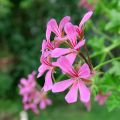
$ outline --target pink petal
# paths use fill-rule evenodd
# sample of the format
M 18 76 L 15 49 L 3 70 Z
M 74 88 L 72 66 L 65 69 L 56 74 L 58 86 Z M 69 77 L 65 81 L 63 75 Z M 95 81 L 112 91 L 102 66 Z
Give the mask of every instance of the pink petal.
M 21 84 L 23 85 L 27 85 L 28 83 L 26 79 L 22 78 L 20 81 Z
M 90 71 L 89 67 L 86 63 L 82 65 L 79 70 L 78 73 L 81 78 L 85 78 L 85 79 L 90 77 Z
M 51 100 L 47 98 L 46 100 L 46 104 L 49 105 L 53 104 L 52 103 L 52 101 Z
M 55 33 L 57 35 L 55 36 L 60 36 L 60 32 L 56 21 L 55 19 L 51 19 L 48 24 L 51 26 L 51 31 Z
M 36 81 L 34 81 L 36 73 L 34 70 L 32 73 L 28 75 L 28 81 L 34 83 Z
M 81 81 L 78 81 L 78 85 L 80 93 L 80 100 L 85 103 L 89 102 L 90 98 L 90 91 L 86 86 L 83 81 L 79 80 Z
M 76 58 L 77 54 L 78 53 L 74 52 L 72 53 L 71 53 L 65 56 L 69 61 L 71 65 L 73 64 Z
M 46 38 L 49 43 L 50 41 L 51 29 L 50 22 L 50 20 L 47 25 L 46 34 Z
M 85 22 L 89 20 L 93 13 L 94 12 L 90 11 L 86 13 L 82 19 L 79 25 L 80 29 L 82 27 Z
M 68 16 L 66 16 L 60 21 L 59 28 L 62 33 L 62 29 L 64 28 L 65 24 L 69 22 L 70 21 L 70 17 Z
M 66 90 L 69 86 L 73 84 L 74 81 L 70 79 L 66 80 L 64 80 L 56 83 L 53 85 L 52 92 L 62 92 Z
M 42 54 L 45 58 L 49 56 L 51 52 L 52 51 L 46 51 L 43 53 Z M 41 62 L 42 64 L 42 59 Z
M 104 96 L 102 93 L 97 93 L 99 94 L 95 97 L 95 101 L 98 101 L 99 105 L 104 105 L 105 102 L 110 95 L 110 93 L 106 93 Z
M 77 101 L 78 91 L 78 85 L 76 81 L 71 88 L 70 89 L 70 90 L 65 97 L 65 100 L 69 103 L 73 103 Z
M 42 54 L 43 54 L 46 48 L 46 40 L 43 40 L 42 45 Z
M 32 104 L 30 106 L 33 112 L 37 114 L 39 113 L 37 106 L 38 105 Z
M 52 80 L 51 76 L 52 78 L 52 70 L 49 70 L 46 75 L 45 79 L 44 88 L 43 86 L 44 91 L 48 91 L 48 90 L 52 89 L 53 84 Z
M 30 93 L 32 88 L 28 86 L 29 87 L 22 88 L 20 91 L 21 96 L 22 95 L 26 95 L 26 94 Z
M 72 66 L 67 58 L 63 56 L 61 56 L 58 60 L 59 66 L 62 70 L 63 71 L 66 73 L 67 73 L 73 77 L 76 77 L 77 76 L 77 72 L 75 70 Z
M 57 62 L 52 62 L 52 66 L 59 67 L 59 63 Z
M 30 105 L 28 104 L 24 104 L 24 109 L 26 110 L 30 109 Z
M 74 26 L 75 25 L 72 25 L 69 21 L 65 26 L 65 31 L 69 40 L 70 40 L 71 44 L 75 47 L 75 46 L 77 42 L 77 35 L 76 30 Z
M 81 48 L 85 43 L 85 40 L 81 40 L 75 47 L 76 50 Z
M 23 98 L 22 102 L 23 100 L 23 104 L 24 103 L 28 101 L 29 97 L 26 95 L 24 95 Z
M 68 39 L 67 36 L 63 36 L 65 37 L 57 37 L 53 38 L 58 42 L 58 41 L 62 42 L 67 40 Z
M 38 69 L 38 73 L 39 72 L 37 76 L 37 78 L 41 77 L 48 68 L 47 66 L 46 68 L 46 66 L 42 64 Z
M 84 104 L 88 112 L 89 111 L 91 110 L 91 102 L 90 101 L 86 103 L 84 103 Z
M 40 107 L 42 110 L 46 108 L 46 104 L 45 100 L 41 100 L 40 105 Z
M 51 56 L 52 57 L 56 58 L 69 53 L 73 51 L 72 49 L 68 48 L 55 48 L 53 51 L 52 49 Z

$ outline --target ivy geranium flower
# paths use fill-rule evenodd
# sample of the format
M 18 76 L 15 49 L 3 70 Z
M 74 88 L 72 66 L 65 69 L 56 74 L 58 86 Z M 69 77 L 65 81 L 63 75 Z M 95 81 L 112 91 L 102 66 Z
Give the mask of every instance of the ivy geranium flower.
M 89 102 L 90 98 L 90 91 L 88 87 L 87 87 L 85 83 L 87 80 L 87 79 L 91 77 L 90 72 L 90 70 L 87 64 L 86 63 L 81 66 L 78 70 L 74 69 L 67 58 L 62 56 L 62 57 L 59 58 L 58 62 L 59 66 L 62 70 L 63 71 L 70 76 L 70 79 L 65 80 L 55 83 L 52 88 L 52 92 L 62 92 L 66 90 L 66 89 L 70 87 L 70 89 L 66 96 L 65 95 L 65 100 L 69 103 L 73 103 L 77 101 L 78 91 L 79 89 L 80 95 L 80 100 L 85 103 Z
M 49 36 L 50 32 L 53 32 L 55 35 L 55 40 L 60 40 L 58 41 L 62 40 L 66 40 L 66 36 L 65 38 L 63 29 L 66 23 L 68 23 L 70 21 L 70 17 L 69 16 L 65 16 L 60 22 L 60 24 L 58 25 L 55 19 L 51 18 L 53 19 L 49 20 L 48 24 L 47 24 L 46 37 L 47 35 L 46 39 L 47 38 L 51 37 Z
M 77 55 L 80 50 L 81 47 L 85 44 L 85 40 L 82 40 L 77 43 L 77 37 L 76 30 L 74 26 L 74 24 L 73 26 L 70 22 L 66 24 L 65 27 L 65 31 L 67 36 L 68 44 L 70 47 L 68 48 L 56 48 L 51 52 L 51 56 L 55 58 L 65 55 L 66 55 L 67 58 L 71 58 L 69 59 L 72 65 L 72 63 L 73 63 Z
M 29 110 L 30 109 L 37 114 L 39 113 L 38 107 L 39 105 L 40 109 L 45 109 L 47 105 L 51 105 L 52 103 L 52 101 L 48 98 L 47 97 L 46 92 L 42 91 L 44 90 L 38 89 L 37 83 L 35 79 L 36 72 L 35 74 L 34 70 L 31 74 L 29 74 L 27 79 L 23 78 L 20 80 L 19 88 L 20 90 L 20 94 L 22 97 L 23 106 L 25 110 Z
M 90 11 L 86 13 L 83 17 L 79 24 L 79 26 L 75 25 L 76 33 L 77 31 L 78 36 L 82 36 L 80 35 L 83 34 L 83 28 L 82 28 L 85 23 L 90 19 L 93 13 L 94 12 Z

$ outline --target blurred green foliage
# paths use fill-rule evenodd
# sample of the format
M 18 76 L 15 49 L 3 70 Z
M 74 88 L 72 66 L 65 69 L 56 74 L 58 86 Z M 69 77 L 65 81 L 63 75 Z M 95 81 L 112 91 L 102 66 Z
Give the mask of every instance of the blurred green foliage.
M 73 23 L 78 24 L 80 20 L 84 14 L 87 10 L 81 7 L 78 7 L 79 0 L 16 0 L 0 0 L 0 98 L 10 99 L 17 98 L 18 92 L 18 83 L 20 78 L 27 75 L 33 70 L 37 70 L 39 63 L 40 52 L 42 39 L 46 38 L 45 37 L 45 33 L 46 25 L 47 21 L 51 18 L 56 18 L 58 22 L 63 16 L 67 15 L 71 16 Z M 85 33 L 86 39 L 88 43 L 89 51 L 92 61 L 93 65 L 95 66 L 109 59 L 120 56 L 120 0 L 96 0 L 94 7 L 94 13 L 92 18 L 85 26 Z M 108 100 L 107 104 L 110 111 L 115 108 L 120 106 L 120 61 L 113 61 L 112 63 L 101 68 L 101 70 L 106 73 L 95 79 L 96 85 L 93 86 L 93 91 L 97 91 L 100 89 L 105 92 L 113 89 L 111 96 Z M 91 0 L 90 0 L 90 3 L 95 3 Z M 42 77 L 38 80 L 43 79 Z

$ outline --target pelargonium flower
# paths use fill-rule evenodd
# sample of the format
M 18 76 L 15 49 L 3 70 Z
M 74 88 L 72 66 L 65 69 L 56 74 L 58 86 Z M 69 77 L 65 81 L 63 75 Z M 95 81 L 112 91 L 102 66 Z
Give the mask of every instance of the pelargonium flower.
M 80 95 L 80 100 L 85 103 L 87 103 L 90 99 L 90 91 L 88 87 L 86 85 L 87 80 L 89 82 L 89 80 L 88 80 L 91 76 L 90 74 L 90 70 L 87 64 L 86 63 L 81 66 L 78 70 L 74 69 L 67 58 L 63 56 L 59 58 L 58 62 L 59 66 L 62 70 L 63 71 L 70 76 L 70 79 L 65 80 L 55 83 L 52 88 L 52 92 L 62 92 L 64 91 L 72 85 L 72 86 L 69 91 L 67 95 L 66 94 L 65 99 L 68 103 L 72 103 L 77 101 L 78 91 L 79 89 Z
M 85 9 L 89 10 L 93 10 L 94 9 L 94 5 L 92 4 L 87 0 L 80 0 L 79 5 L 78 3 L 79 7 L 87 8 Z M 95 2 L 95 0 L 92 1 Z
M 40 109 L 42 109 L 42 110 L 46 108 L 48 106 L 52 104 L 52 103 L 51 99 L 47 98 L 46 93 L 47 92 L 45 92 L 41 90 L 42 91 L 38 91 L 36 94 L 36 98 L 35 96 L 34 101 L 35 104 L 39 104 Z
M 41 52 L 42 50 L 42 55 L 44 55 L 46 57 L 51 54 L 51 51 L 54 50 L 54 49 L 59 47 L 60 43 L 55 41 L 50 42 L 50 41 L 43 40 L 42 44 L 42 48 Z
M 25 111 L 26 110 L 30 109 L 34 111 L 36 113 L 38 113 L 37 107 L 34 103 L 33 105 L 33 102 L 32 102 L 36 94 L 36 84 L 35 77 L 36 73 L 34 71 L 30 74 L 29 74 L 27 79 L 23 78 L 20 80 L 19 88 L 20 90 L 20 94 L 23 98 L 23 103 Z
M 83 35 L 83 28 L 82 28 L 86 21 L 87 22 L 89 20 L 93 13 L 94 12 L 90 11 L 86 13 L 83 17 L 79 24 L 79 26 L 75 26 L 76 31 L 79 37 L 80 36 L 81 36 L 82 33 Z
M 37 114 L 39 113 L 38 107 L 39 105 L 41 109 L 45 109 L 47 105 L 51 105 L 52 103 L 52 101 L 51 100 L 47 98 L 46 94 L 42 89 L 42 91 L 37 88 L 37 84 L 35 78 L 36 73 L 33 71 L 32 73 L 28 75 L 28 79 L 22 78 L 20 81 L 19 87 L 20 91 L 20 94 L 23 98 L 23 105 L 25 110 L 31 109 L 31 110 Z
M 50 56 L 46 57 L 43 55 L 41 56 L 41 60 L 40 60 L 42 64 L 40 66 L 38 69 L 38 73 L 39 72 L 37 77 L 39 78 L 40 77 L 47 71 L 45 78 L 45 79 L 44 88 L 43 86 L 44 91 L 46 91 L 51 90 L 51 89 L 53 85 L 52 79 L 52 75 L 54 71 L 54 66 L 55 68 L 54 64 L 50 61 Z
M 104 94 L 101 92 L 99 92 L 95 98 L 95 102 L 96 101 L 100 104 L 98 105 L 103 105 L 107 99 L 109 97 L 111 93 L 109 92 L 108 92 L 105 94 Z
M 55 19 L 51 19 L 48 23 L 47 25 L 46 36 L 47 39 L 50 39 L 50 36 L 51 32 L 55 33 L 56 36 L 55 37 L 56 40 L 66 40 L 66 37 L 64 37 L 63 29 L 66 23 L 68 23 L 70 21 L 70 17 L 68 16 L 66 16 L 61 20 L 59 25 L 57 25 L 57 23 Z
M 77 55 L 80 50 L 81 47 L 85 44 L 85 40 L 80 40 L 77 44 L 77 37 L 76 30 L 74 26 L 75 25 L 70 24 L 72 23 L 67 23 L 65 26 L 65 31 L 67 35 L 68 41 L 68 46 L 69 44 L 70 48 L 56 48 L 51 52 L 51 56 L 55 58 L 65 55 L 66 55 L 66 57 L 70 60 L 71 64 L 73 63 Z
M 92 11 L 89 11 L 89 12 L 85 14 L 79 25 L 79 27 L 75 25 L 71 24 L 73 23 L 67 22 L 65 25 L 64 30 L 66 34 L 67 40 L 69 47 L 70 48 L 54 48 L 56 49 L 52 50 L 51 55 L 52 57 L 57 58 L 59 57 L 67 54 L 66 58 L 67 56 L 68 60 L 69 58 L 72 65 L 77 55 L 80 50 L 80 49 L 85 43 L 85 41 L 82 36 L 81 38 L 83 38 L 78 41 L 80 42 L 77 42 L 78 36 L 79 36 L 81 35 L 82 27 L 87 20 L 92 16 Z
M 20 89 L 20 95 L 22 95 L 29 94 L 31 91 L 35 89 L 36 85 L 35 76 L 36 74 L 34 70 L 32 73 L 28 75 L 28 79 L 22 78 L 20 81 L 19 87 Z M 23 100 L 27 99 L 28 98 L 24 98 Z
M 42 47 L 42 54 L 45 53 L 43 54 L 47 53 L 47 55 L 53 50 L 56 48 L 58 48 L 60 44 L 62 41 L 62 40 L 66 40 L 68 38 L 64 37 L 63 33 L 63 29 L 66 23 L 70 21 L 70 17 L 69 16 L 65 16 L 61 21 L 58 27 L 57 23 L 55 19 L 52 19 L 48 22 L 46 32 L 46 38 L 47 39 L 43 40 Z M 50 40 L 51 32 L 55 33 L 55 40 L 52 41 Z M 58 40 L 59 39 L 61 40 Z

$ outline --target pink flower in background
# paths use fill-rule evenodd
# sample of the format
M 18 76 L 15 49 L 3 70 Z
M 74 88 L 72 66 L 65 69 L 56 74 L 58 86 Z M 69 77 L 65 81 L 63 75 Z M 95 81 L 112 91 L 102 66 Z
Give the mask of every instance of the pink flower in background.
M 52 79 L 52 75 L 54 71 L 54 67 L 55 67 L 51 61 L 50 60 L 50 56 L 46 57 L 45 58 L 43 54 L 41 57 L 41 63 L 42 63 L 38 69 L 38 73 L 39 72 L 37 77 L 39 78 L 40 77 L 47 71 L 45 78 L 44 88 L 43 86 L 44 91 L 46 91 L 51 90 L 51 89 L 53 85 Z
M 33 101 L 36 94 L 36 84 L 37 86 L 35 79 L 36 72 L 35 74 L 34 70 L 31 74 L 29 74 L 27 79 L 23 78 L 20 80 L 19 88 L 20 90 L 20 94 L 23 98 L 22 102 L 23 100 L 24 109 L 26 110 L 30 109 L 34 111 L 36 113 L 38 113 L 37 107 L 35 104 L 34 105 L 32 101 Z
M 37 104 L 32 103 L 31 101 L 31 104 L 29 100 L 27 104 L 27 102 L 25 103 L 23 103 L 24 109 L 27 110 L 32 110 L 34 113 L 39 114 L 39 112 Z M 32 100 L 33 100 L 33 99 L 32 98 Z
M 36 74 L 34 70 L 32 73 L 28 75 L 28 79 L 22 78 L 20 81 L 19 87 L 20 89 L 20 95 L 28 94 L 29 93 L 33 90 L 34 90 L 36 86 L 35 75 Z
M 41 91 L 38 91 L 36 88 L 36 90 L 33 94 L 32 92 L 30 93 L 34 95 L 31 97 L 29 95 L 29 99 L 25 102 L 23 102 L 24 108 L 26 110 L 30 109 L 37 114 L 39 113 L 38 107 L 42 110 L 46 108 L 47 106 L 52 105 L 52 101 L 48 98 L 47 97 L 45 92 Z
M 90 70 L 87 64 L 84 64 L 77 70 L 74 69 L 66 57 L 61 57 L 61 59 L 60 57 L 58 61 L 59 65 L 59 67 L 63 70 L 61 71 L 65 71 L 63 72 L 67 74 L 72 78 L 58 82 L 53 85 L 52 92 L 62 92 L 64 91 L 71 86 L 72 86 L 69 91 L 67 95 L 66 94 L 65 99 L 68 103 L 72 103 L 77 101 L 78 91 L 79 89 L 80 95 L 80 100 L 85 103 L 89 102 L 90 98 L 90 91 L 85 84 L 85 80 L 86 82 L 89 77 L 90 79 Z
M 39 93 L 38 91 L 34 100 L 35 105 L 36 104 L 39 104 L 40 109 L 42 109 L 42 110 L 46 108 L 47 106 L 52 105 L 52 103 L 51 99 L 47 98 L 46 93 L 44 91 L 40 91 Z
M 49 99 L 47 97 L 45 92 L 40 90 L 37 88 L 37 84 L 35 78 L 36 73 L 33 71 L 32 73 L 28 75 L 28 79 L 22 78 L 19 85 L 20 93 L 20 94 L 23 98 L 23 101 L 22 99 L 24 108 L 26 110 L 30 109 L 37 114 L 39 113 L 38 106 L 42 109 L 45 109 L 47 105 L 51 105 L 52 103 L 53 102 Z
M 63 29 L 66 23 L 68 23 L 70 21 L 70 17 L 68 16 L 66 16 L 61 20 L 59 25 L 57 25 L 57 23 L 55 19 L 51 19 L 48 23 L 47 25 L 46 36 L 47 39 L 50 39 L 50 36 L 51 32 L 55 33 L 56 37 L 54 38 L 57 40 L 66 40 L 66 38 L 64 38 Z
M 79 5 L 81 7 L 83 7 L 87 9 L 88 10 L 93 10 L 94 8 L 93 4 L 89 3 L 88 0 L 80 0 Z M 95 2 L 95 1 L 96 0 L 92 1 Z
M 104 94 L 101 92 L 99 92 L 95 98 L 95 102 L 96 101 L 100 104 L 98 105 L 103 105 L 107 99 L 110 95 L 112 93 L 109 92 L 105 94 Z

